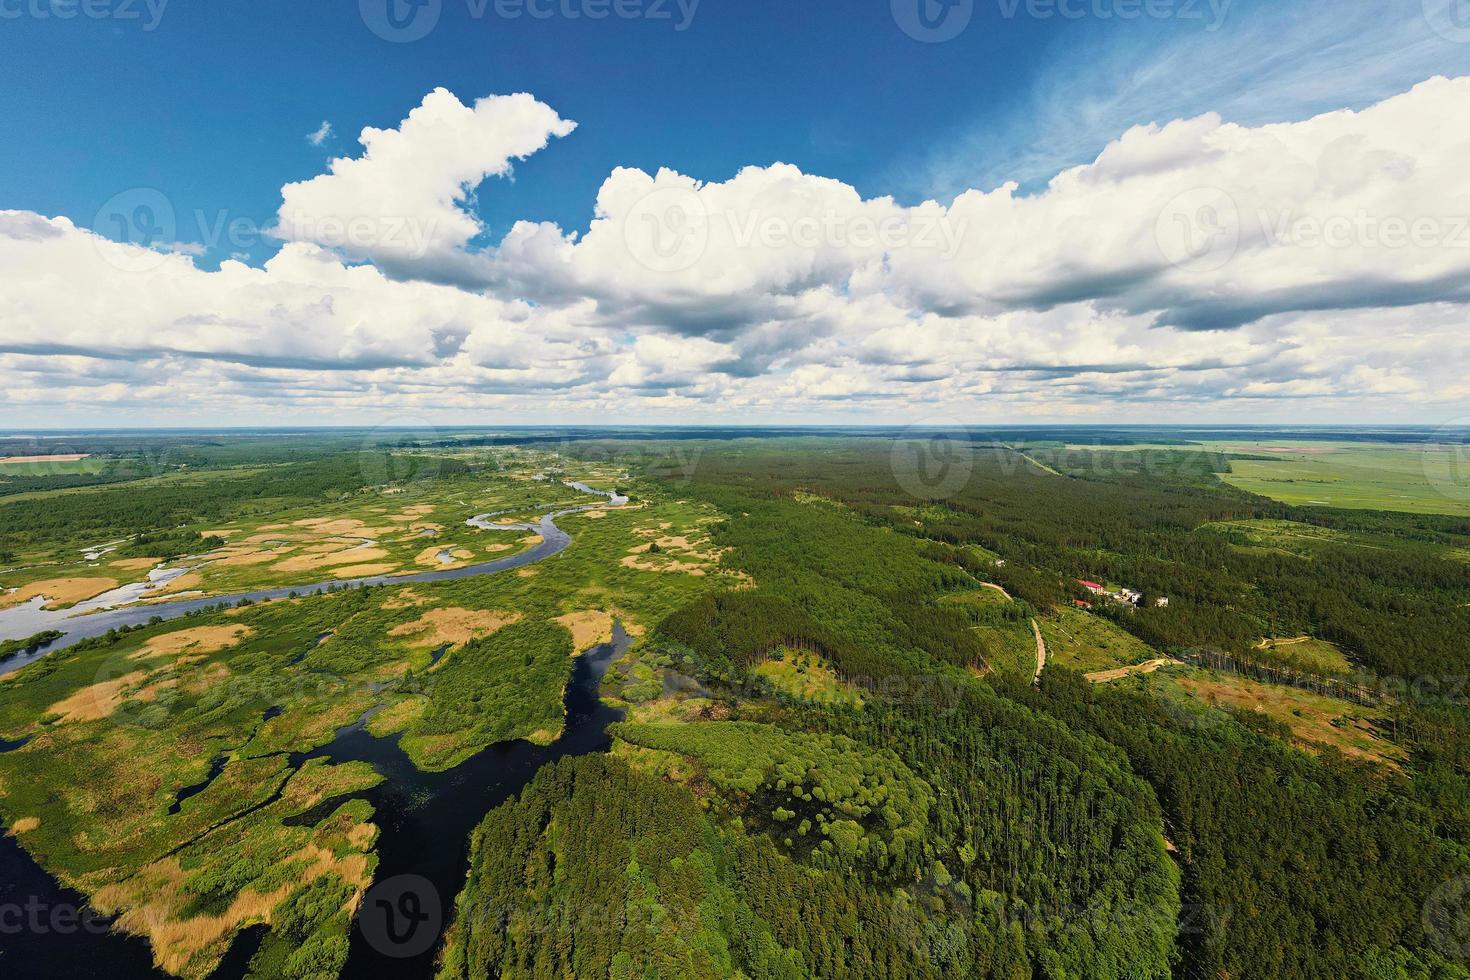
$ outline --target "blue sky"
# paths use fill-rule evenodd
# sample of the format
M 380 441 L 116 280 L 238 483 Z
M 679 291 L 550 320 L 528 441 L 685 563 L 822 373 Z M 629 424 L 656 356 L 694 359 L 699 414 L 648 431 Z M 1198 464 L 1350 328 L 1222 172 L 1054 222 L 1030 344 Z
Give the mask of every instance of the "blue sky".
M 357 3 L 162 1 L 161 17 L 143 0 L 105 0 L 119 16 L 0 20 L 6 42 L 0 77 L 8 139 L 0 143 L 0 180 L 9 206 L 91 222 L 97 208 L 120 190 L 147 185 L 168 193 L 182 213 L 220 210 L 264 222 L 276 211 L 282 183 L 312 177 L 331 153 L 352 153 L 361 127 L 392 125 L 437 85 L 468 99 L 491 93 L 530 92 L 581 126 L 565 143 L 517 168 L 514 187 L 486 185 L 479 204 L 493 235 L 514 218 L 551 219 L 566 228 L 586 229 L 597 187 L 614 167 L 671 168 L 704 179 L 726 179 L 744 165 L 785 162 L 850 183 L 866 196 L 893 194 L 905 203 L 1010 179 L 1034 182 L 1091 157 L 1129 125 L 1224 108 L 1228 118 L 1257 123 L 1373 101 L 1437 72 L 1470 71 L 1470 46 L 1448 44 L 1417 20 L 1417 0 L 1345 13 L 1341 3 L 1178 0 L 1172 17 L 1029 16 L 1027 2 L 978 1 L 966 30 L 945 43 L 921 43 L 902 32 L 886 0 L 668 0 L 659 19 L 504 18 L 473 0 L 445 0 L 437 29 L 414 43 L 387 43 L 366 28 Z M 328 120 L 336 134 L 319 149 L 302 138 Z M 1369 35 L 1347 49 L 1322 49 L 1327 35 Z M 1331 78 L 1325 92 L 1302 84 L 1318 67 Z M 47 9 L 48 0 L 7 0 L 12 9 Z M 1265 62 L 1281 63 L 1270 77 L 1241 78 Z M 1226 59 L 1201 86 L 1200 66 L 1214 62 L 1211 51 Z M 1376 65 L 1363 85 L 1360 54 L 1368 50 Z M 1106 12 L 1119 0 L 1096 0 Z
M 717 413 L 742 378 L 806 389 L 821 365 L 822 418 L 880 421 L 904 417 L 920 384 L 950 378 L 943 411 L 962 416 L 1004 393 L 1014 418 L 1070 419 L 1086 405 L 1103 421 L 1150 420 L 1181 397 L 1194 417 L 1267 419 L 1305 405 L 1335 421 L 1348 405 L 1361 420 L 1398 418 L 1387 402 L 1351 402 L 1373 364 L 1326 369 L 1289 330 L 1241 339 L 1271 318 L 1339 308 L 1304 291 L 1322 288 L 1322 270 L 1303 271 L 1302 289 L 1251 282 L 1237 259 L 1230 280 L 1200 288 L 1165 281 L 1146 259 L 1123 253 L 1106 269 L 1059 238 L 1025 241 L 1038 253 L 997 281 L 976 264 L 974 287 L 960 297 L 927 272 L 874 288 L 856 258 L 839 276 L 820 264 L 705 289 L 722 267 L 699 268 L 695 281 L 613 294 L 622 273 L 579 256 L 577 273 L 554 283 L 546 267 L 517 267 L 500 247 L 513 221 L 546 222 L 558 249 L 586 235 L 619 167 L 748 192 L 731 181 L 746 166 L 775 182 L 777 162 L 838 184 L 803 184 L 807 202 L 839 184 L 865 202 L 891 195 L 903 209 L 1017 182 L 1017 198 L 1044 196 L 1059 171 L 1092 163 L 1133 126 L 1219 116 L 1197 127 L 1147 132 L 1114 153 L 1132 182 L 1213 160 L 1220 139 L 1259 150 L 1235 130 L 1377 105 L 1436 75 L 1470 75 L 1470 22 L 1450 18 L 1465 0 L 1386 0 L 1382 3 L 1234 0 L 351 0 L 329 3 L 219 0 L 0 0 L 0 124 L 0 209 L 92 228 L 105 201 L 146 187 L 161 192 L 178 216 L 177 245 L 197 271 L 213 273 L 232 255 L 258 270 L 298 252 L 269 235 L 215 245 L 208 230 L 236 218 L 263 229 L 275 223 L 284 185 L 323 175 L 332 159 L 362 157 L 362 128 L 393 130 L 438 87 L 472 107 L 481 96 L 525 92 L 575 126 L 465 193 L 455 205 L 482 223 L 480 234 L 429 259 L 337 251 L 349 265 L 380 266 L 391 283 L 445 283 L 499 306 L 422 325 L 432 356 L 406 353 L 402 336 L 344 340 L 340 359 L 281 351 L 265 366 L 189 344 L 55 347 L 3 334 L 57 335 L 28 305 L 7 322 L 0 271 L 0 375 L 15 371 L 11 398 L 38 417 L 101 418 L 129 408 L 101 393 L 129 364 L 210 365 L 264 421 L 331 404 L 333 417 L 353 421 L 357 406 L 287 394 L 375 384 L 408 403 L 417 384 L 470 402 L 588 382 L 588 371 L 539 382 L 495 374 L 523 370 L 512 356 L 474 354 L 466 319 L 493 314 L 503 326 L 557 308 L 556 329 L 602 330 L 569 344 L 627 383 L 588 391 L 588 413 L 632 391 L 683 416 L 691 406 Z M 1379 294 L 1343 300 L 1344 323 L 1382 305 L 1401 327 L 1411 307 L 1446 330 L 1457 321 L 1425 260 L 1390 273 Z M 1205 353 L 1240 343 L 1233 369 L 1252 363 L 1246 346 L 1296 352 L 1300 363 L 1263 392 L 1244 379 L 1194 386 L 1212 368 Z M 967 316 L 996 352 L 981 364 L 896 352 L 907 343 L 883 334 L 888 315 L 926 348 Z M 96 371 L 90 387 L 59 400 L 15 395 L 60 366 L 60 355 L 80 357 L 66 371 Z M 373 31 L 388 3 L 407 17 L 437 16 L 425 37 L 397 44 Z M 1388 167 L 1406 201 L 1451 200 L 1456 189 L 1424 187 L 1425 157 L 1413 173 Z M 1097 337 L 1117 329 L 1107 348 L 1027 350 L 1028 336 Z M 750 420 L 811 416 L 773 389 Z M 1370 138 L 1349 128 L 1321 152 L 1378 139 L 1390 155 L 1395 123 Z M 163 333 L 196 315 L 172 310 L 136 329 Z M 414 380 L 349 374 L 371 366 L 426 370 Z M 867 288 L 894 301 L 878 315 L 856 301 Z M 1209 346 L 1188 336 L 1204 323 L 1229 330 Z M 954 379 L 979 372 L 999 380 L 978 393 Z M 1440 400 L 1470 409 L 1470 395 L 1440 387 Z M 873 325 L 860 343 L 842 332 L 856 319 Z M 1167 364 L 1139 351 L 1180 343 Z M 271 369 L 313 365 L 311 378 L 270 374 Z M 228 281 L 188 278 L 208 298 Z M 627 421 L 663 419 L 650 400 Z M 527 400 L 514 407 L 528 422 L 544 420 Z M 1108 241 L 1138 241 L 1118 220 Z M 332 307 L 331 291 L 300 304 Z M 71 266 L 82 293 L 96 283 Z M 1381 398 L 1403 395 L 1390 378 Z M 1302 203 L 1322 183 L 1303 182 Z

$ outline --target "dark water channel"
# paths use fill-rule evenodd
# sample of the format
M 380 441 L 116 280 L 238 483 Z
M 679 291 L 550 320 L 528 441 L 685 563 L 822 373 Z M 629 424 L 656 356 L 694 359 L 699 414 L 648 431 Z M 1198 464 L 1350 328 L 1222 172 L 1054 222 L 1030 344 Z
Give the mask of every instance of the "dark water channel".
M 364 761 L 386 778 L 366 793 L 331 800 L 291 822 L 309 823 L 323 818 L 347 799 L 358 796 L 372 802 L 380 831 L 376 877 L 352 932 L 349 958 L 343 978 L 431 979 L 443 930 L 451 923 L 454 901 L 465 880 L 470 833 L 488 811 L 520 791 L 541 767 L 562 758 L 606 751 L 612 742 L 605 728 L 623 716 L 600 701 L 598 688 L 609 665 L 626 651 L 632 642 L 619 623 L 612 642 L 594 648 L 576 659 L 565 697 L 565 727 L 557 741 L 544 747 L 520 740 L 493 745 L 447 773 L 427 773 L 417 769 L 399 745 L 400 736 L 376 738 L 367 731 L 365 718 L 341 731 L 329 745 L 290 758 L 296 767 L 318 757 L 337 763 Z M 82 896 L 60 886 L 10 837 L 0 838 L 0 977 L 66 977 L 141 980 L 166 976 L 152 967 L 148 943 L 107 931 L 106 922 L 87 913 Z M 241 934 L 214 977 L 218 980 L 240 979 L 266 931 L 257 927 Z M 181 792 L 177 805 L 204 788 L 207 782 Z
M 577 657 L 565 696 L 566 721 L 561 737 L 546 747 L 519 740 L 494 745 L 446 773 L 419 771 L 399 746 L 399 736 L 377 739 L 366 730 L 367 717 L 346 728 L 327 746 L 290 758 L 297 766 L 313 758 L 370 763 L 385 779 L 379 786 L 359 795 L 372 803 L 381 833 L 376 848 L 380 863 L 353 930 L 345 978 L 432 978 L 441 935 L 453 916 L 453 902 L 465 880 L 470 833 L 486 813 L 522 789 L 542 766 L 562 758 L 606 751 L 612 742 L 605 729 L 622 714 L 599 701 L 599 685 L 609 665 L 629 649 L 631 639 L 618 623 L 612 640 Z M 83 896 L 59 884 L 9 835 L 0 835 L 0 978 L 106 978 L 110 980 L 154 980 L 168 976 L 154 968 L 147 942 L 110 931 L 107 922 L 87 909 Z M 116 626 L 141 624 L 156 615 L 169 619 L 223 602 L 259 601 L 324 590 L 326 584 L 97 612 L 69 618 L 56 627 L 67 634 L 37 654 L 0 665 L 0 674 Z M 336 584 L 352 586 L 422 582 L 489 574 L 527 565 L 565 550 L 572 538 L 554 524 L 554 518 L 591 507 L 560 510 L 527 527 L 543 535 L 543 544 L 511 558 L 462 568 Z M 264 926 L 243 931 L 214 975 L 217 980 L 241 978 L 266 932 Z M 215 759 L 205 782 L 180 790 L 170 812 L 175 812 L 219 775 L 224 761 Z M 330 801 L 299 820 L 320 819 L 350 796 Z M 0 752 L 17 751 L 24 743 L 0 741 Z M 607 495 L 615 505 L 624 498 L 577 485 L 576 489 Z

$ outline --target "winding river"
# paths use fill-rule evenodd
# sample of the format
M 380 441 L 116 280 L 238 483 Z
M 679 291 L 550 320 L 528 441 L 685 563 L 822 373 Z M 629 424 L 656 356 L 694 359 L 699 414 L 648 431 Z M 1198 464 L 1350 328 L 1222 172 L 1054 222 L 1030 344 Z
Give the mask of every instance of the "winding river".
M 185 572 L 189 569 L 154 570 L 151 582 L 129 585 L 66 610 L 44 610 L 42 598 L 0 612 L 0 640 L 25 639 L 49 629 L 65 635 L 31 653 L 19 655 L 0 663 L 0 676 L 14 672 L 42 657 L 86 639 L 106 634 L 110 629 L 145 624 L 155 617 L 169 620 L 221 604 L 232 605 L 245 601 L 258 602 L 319 593 L 329 590 L 388 584 L 409 584 L 475 577 L 519 568 L 544 560 L 566 549 L 573 539 L 554 523 L 558 517 L 609 506 L 622 506 L 629 499 L 614 492 L 597 490 L 580 483 L 567 482 L 573 490 L 605 497 L 606 501 L 554 510 L 533 523 L 491 524 L 488 520 L 500 514 L 478 515 L 467 520 L 466 525 L 486 530 L 535 532 L 543 538 L 542 543 L 526 551 L 502 559 L 450 569 L 342 580 L 136 605 L 146 589 Z
M 366 730 L 366 717 L 340 731 L 329 745 L 290 757 L 295 766 L 314 758 L 367 762 L 386 778 L 379 786 L 358 795 L 372 803 L 379 828 L 377 881 L 353 927 L 344 978 L 433 978 L 436 953 L 467 870 L 469 836 L 484 814 L 522 789 L 542 766 L 564 757 L 607 751 L 611 741 L 605 729 L 622 714 L 600 702 L 599 689 L 605 670 L 632 645 L 628 634 L 616 623 L 612 642 L 590 649 L 576 659 L 564 699 L 566 725 L 557 740 L 546 747 L 519 740 L 492 746 L 446 773 L 426 773 L 417 768 L 399 746 L 400 735 L 377 739 Z M 147 942 L 108 931 L 84 912 L 80 926 L 73 910 L 85 910 L 84 899 L 42 870 L 11 836 L 0 837 L 0 975 L 161 980 L 167 976 L 153 967 Z M 66 629 L 66 634 L 37 657 L 113 627 L 144 622 L 154 616 L 172 618 L 222 602 L 255 601 L 323 591 L 330 587 L 433 581 L 496 573 L 524 566 L 563 551 L 572 541 L 553 521 L 563 515 L 627 502 L 616 494 L 568 484 L 579 490 L 611 498 L 607 502 L 558 510 L 529 525 L 492 525 L 501 530 L 536 530 L 545 539 L 541 545 L 511 558 L 457 569 L 272 590 L 67 616 L 41 629 Z M 440 915 L 424 920 L 410 947 L 392 941 L 366 911 L 370 906 L 404 904 L 398 883 L 406 883 L 414 908 L 439 909 Z M 213 980 L 238 980 L 264 936 L 263 926 L 240 934 Z M 201 787 L 189 787 L 180 794 L 179 806 Z M 380 887 L 391 902 L 377 902 Z M 498 515 L 479 515 L 472 523 Z M 0 751 L 19 748 L 11 742 Z

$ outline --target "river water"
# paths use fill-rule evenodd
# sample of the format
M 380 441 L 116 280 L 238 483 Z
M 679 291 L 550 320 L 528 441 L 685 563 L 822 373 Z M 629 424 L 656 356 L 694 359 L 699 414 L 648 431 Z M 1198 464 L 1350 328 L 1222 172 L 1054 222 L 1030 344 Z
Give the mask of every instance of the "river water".
M 572 538 L 554 524 L 557 517 L 608 506 L 620 506 L 628 501 L 614 492 L 596 490 L 579 483 L 566 484 L 576 490 L 608 498 L 606 502 L 559 509 L 540 518 L 538 522 L 501 525 L 487 523 L 494 514 L 471 517 L 465 524 L 482 529 L 535 531 L 544 540 L 527 551 L 506 558 L 451 569 L 333 581 L 139 605 L 123 605 L 137 602 L 150 583 L 134 583 L 65 610 L 43 610 L 41 599 L 0 611 L 0 640 L 25 639 L 48 629 L 65 635 L 31 654 L 18 655 L 0 663 L 0 675 L 11 673 L 47 654 L 118 627 L 142 625 L 154 617 L 171 619 L 223 603 L 229 606 L 245 600 L 256 602 L 320 593 L 326 590 L 388 584 L 410 584 L 473 577 L 519 568 L 552 557 L 570 545 Z M 166 583 L 189 569 L 154 570 L 151 584 Z
M 464 884 L 470 833 L 487 812 L 521 790 L 541 767 L 562 758 L 608 750 L 611 741 L 605 729 L 622 714 L 600 702 L 599 689 L 605 670 L 632 645 L 628 634 L 616 623 L 612 640 L 577 657 L 565 696 L 565 726 L 557 741 L 545 747 L 520 740 L 494 745 L 446 773 L 419 771 L 399 746 L 399 736 L 377 739 L 366 730 L 366 718 L 340 731 L 330 744 L 290 759 L 297 766 L 312 758 L 367 762 L 386 778 L 380 785 L 358 795 L 372 802 L 380 831 L 376 879 L 353 926 L 345 978 L 432 979 L 439 941 L 453 914 L 453 901 Z M 87 910 L 82 896 L 58 884 L 10 836 L 0 836 L 0 977 L 60 976 L 114 980 L 153 980 L 167 976 L 153 967 L 147 942 L 108 931 Z M 223 601 L 260 600 L 321 591 L 325 584 L 68 616 L 42 629 L 67 629 L 67 635 L 37 657 L 116 626 L 145 622 L 154 615 L 170 618 Z M 572 538 L 554 525 L 554 518 L 591 507 L 559 510 L 524 528 L 536 530 L 546 540 L 532 550 L 497 562 L 405 576 L 332 583 L 336 587 L 460 578 L 517 568 L 565 550 Z M 238 980 L 265 933 L 258 927 L 241 934 L 212 980 Z M 402 908 L 409 898 L 414 909 L 440 910 L 414 927 L 412 937 L 373 914 L 377 909 Z M 576 489 L 610 497 L 610 506 L 626 502 L 626 498 L 576 485 Z M 179 805 L 203 786 L 183 788 Z M 0 743 L 0 752 L 17 750 L 23 743 Z

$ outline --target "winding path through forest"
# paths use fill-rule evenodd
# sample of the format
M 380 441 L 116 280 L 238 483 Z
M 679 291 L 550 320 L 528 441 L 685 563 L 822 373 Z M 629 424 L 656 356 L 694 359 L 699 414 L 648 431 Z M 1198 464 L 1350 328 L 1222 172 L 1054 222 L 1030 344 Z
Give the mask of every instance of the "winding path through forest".
M 1034 677 L 1033 683 L 1039 685 L 1042 673 L 1046 665 L 1047 651 L 1043 637 L 1036 619 L 1032 618 L 1030 622 L 1036 642 L 1037 665 Z
M 1137 674 L 1150 674 L 1164 667 L 1180 663 L 1179 661 L 1167 658 L 1151 660 L 1141 664 L 1090 673 L 1085 675 L 1087 680 L 1093 683 L 1107 683 Z

